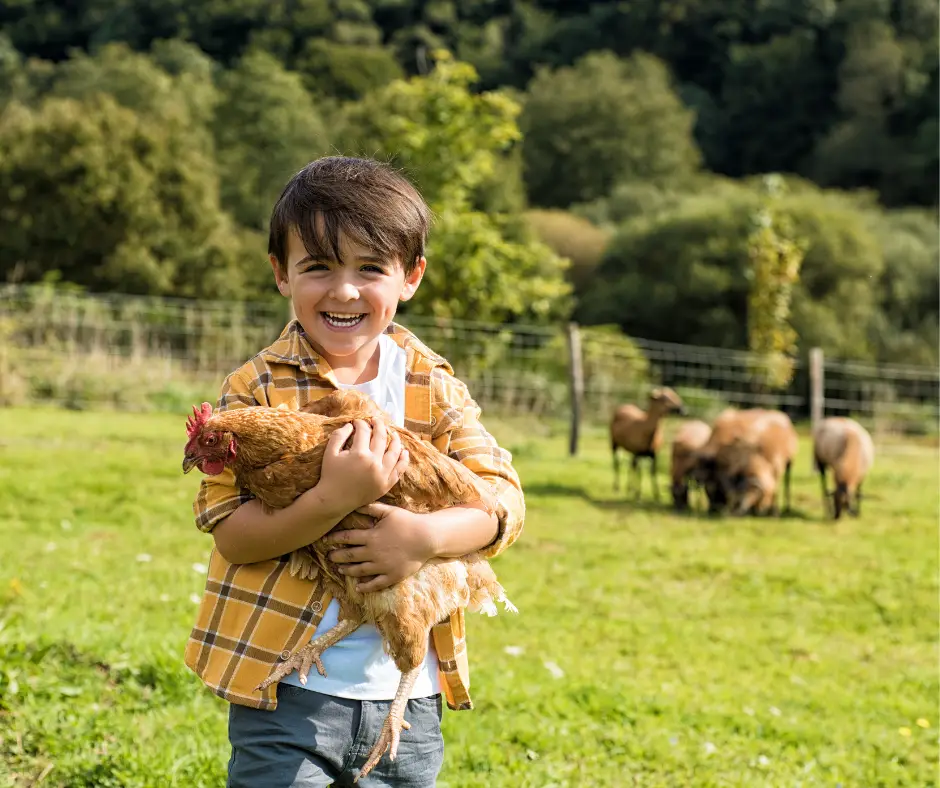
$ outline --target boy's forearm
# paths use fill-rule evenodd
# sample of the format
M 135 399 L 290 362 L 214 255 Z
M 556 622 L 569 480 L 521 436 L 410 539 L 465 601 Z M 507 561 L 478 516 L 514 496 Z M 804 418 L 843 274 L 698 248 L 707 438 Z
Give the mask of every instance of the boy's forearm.
M 444 558 L 460 557 L 481 549 L 492 543 L 498 534 L 498 521 L 496 515 L 488 513 L 481 507 L 473 504 L 468 504 L 463 506 L 453 507 L 426 515 L 430 526 L 429 530 L 434 555 Z
M 317 489 L 313 488 L 297 498 L 292 504 L 284 508 L 266 512 L 258 499 L 248 501 L 219 523 L 212 531 L 216 546 L 223 558 L 234 564 L 245 564 L 272 559 L 284 555 L 309 544 L 324 535 L 348 513 L 338 508 Z

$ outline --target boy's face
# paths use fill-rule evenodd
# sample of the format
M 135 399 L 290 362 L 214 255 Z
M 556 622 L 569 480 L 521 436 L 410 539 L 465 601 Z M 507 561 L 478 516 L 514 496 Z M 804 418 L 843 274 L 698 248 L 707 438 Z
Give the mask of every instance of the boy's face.
M 407 278 L 399 258 L 385 258 L 340 232 L 339 237 L 340 261 L 313 258 L 306 250 L 298 233 L 292 230 L 288 239 L 286 263 L 283 272 L 273 255 L 270 260 L 280 293 L 292 300 L 294 311 L 308 338 L 319 352 L 334 366 L 341 359 L 345 365 L 368 362 L 374 352 L 377 339 L 393 319 L 399 302 L 410 299 L 416 291 L 424 272 L 426 262 L 423 256 Z

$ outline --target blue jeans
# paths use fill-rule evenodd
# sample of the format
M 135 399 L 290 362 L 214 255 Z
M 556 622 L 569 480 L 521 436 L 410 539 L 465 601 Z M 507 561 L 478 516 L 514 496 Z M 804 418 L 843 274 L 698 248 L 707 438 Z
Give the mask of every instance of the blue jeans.
M 228 770 L 227 788 L 324 788 L 328 786 L 351 786 L 373 745 L 377 741 L 391 701 L 360 701 L 326 695 L 281 683 L 278 687 L 278 705 L 274 712 L 233 704 L 229 708 L 229 737 L 232 747 Z M 399 786 L 410 788 L 433 788 L 443 762 L 444 746 L 440 725 L 443 708 L 440 694 L 434 696 L 409 700 L 404 716 L 412 728 L 402 731 L 396 760 L 392 763 L 387 752 L 372 771 L 356 785 L 364 788 Z

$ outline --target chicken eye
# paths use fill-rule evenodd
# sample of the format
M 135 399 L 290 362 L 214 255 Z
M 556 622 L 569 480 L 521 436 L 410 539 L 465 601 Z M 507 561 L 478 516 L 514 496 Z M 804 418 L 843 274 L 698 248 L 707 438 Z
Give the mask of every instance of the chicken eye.
M 206 436 L 205 443 L 208 446 L 215 446 L 218 442 L 218 436 L 215 434 L 210 434 Z

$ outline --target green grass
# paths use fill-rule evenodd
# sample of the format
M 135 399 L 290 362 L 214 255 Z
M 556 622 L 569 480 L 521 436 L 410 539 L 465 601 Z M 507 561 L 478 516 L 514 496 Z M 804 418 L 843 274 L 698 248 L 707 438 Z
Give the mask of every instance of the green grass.
M 493 430 L 514 453 L 527 491 L 528 521 L 521 539 L 495 565 L 521 615 L 471 619 L 468 625 L 475 711 L 445 714 L 446 759 L 440 786 L 936 786 L 938 713 L 938 461 L 936 448 L 923 446 L 878 456 L 861 519 L 824 523 L 805 438 L 795 475 L 797 516 L 780 520 L 681 518 L 651 504 L 634 505 L 611 493 L 609 461 L 601 432 L 588 434 L 578 460 L 565 457 L 565 438 L 520 425 L 501 424 Z M 141 786 L 221 786 L 228 756 L 224 703 L 211 696 L 181 662 L 202 582 L 211 540 L 193 527 L 189 508 L 199 478 L 180 474 L 183 419 L 166 415 L 86 414 L 47 410 L 0 410 L 0 786 Z M 556 679 L 544 663 L 553 661 L 564 673 Z

